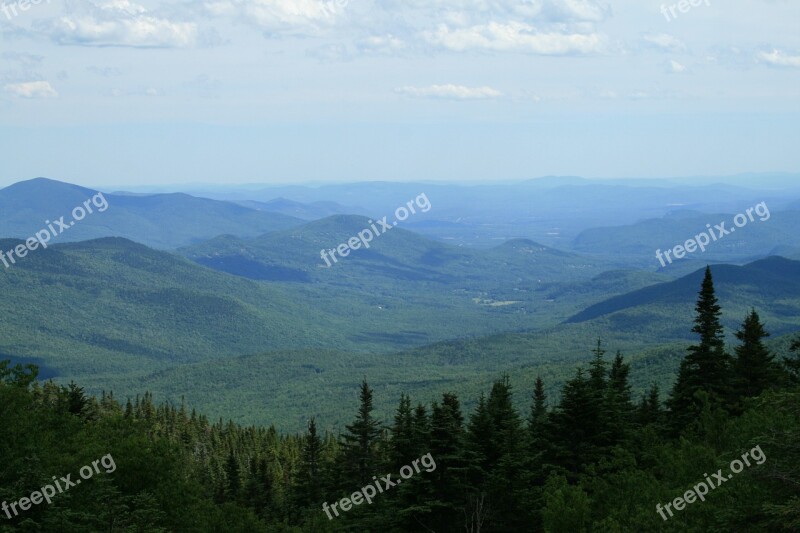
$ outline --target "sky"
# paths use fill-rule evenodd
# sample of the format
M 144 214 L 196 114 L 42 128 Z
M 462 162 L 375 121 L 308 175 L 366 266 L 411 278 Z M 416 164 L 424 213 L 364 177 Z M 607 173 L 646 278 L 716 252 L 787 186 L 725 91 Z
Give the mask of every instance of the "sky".
M 511 181 L 546 175 L 577 175 L 587 177 L 665 177 L 771 171 L 800 172 L 800 2 L 793 0 L 623 0 L 222 0 L 171 2 L 140 0 L 0 0 L 0 186 L 40 176 L 91 186 L 137 186 L 190 183 L 292 183 L 378 180 Z

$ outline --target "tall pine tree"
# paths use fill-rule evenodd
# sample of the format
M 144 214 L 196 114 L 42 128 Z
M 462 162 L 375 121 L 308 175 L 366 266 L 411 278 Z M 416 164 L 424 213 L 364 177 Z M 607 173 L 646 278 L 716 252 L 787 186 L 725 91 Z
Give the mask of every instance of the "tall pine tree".
M 346 432 L 344 436 L 344 450 L 346 469 L 349 479 L 348 487 L 355 486 L 363 486 L 371 482 L 372 476 L 380 473 L 377 447 L 381 433 L 381 423 L 373 417 L 373 392 L 365 379 L 360 388 L 360 407 L 355 421 L 351 424 L 346 426 Z
M 716 296 L 710 267 L 707 267 L 698 300 L 695 308 L 697 313 L 692 331 L 700 336 L 700 343 L 689 347 L 687 356 L 681 362 L 679 373 L 668 403 L 671 411 L 670 425 L 674 433 L 678 433 L 687 427 L 700 413 L 702 402 L 695 394 L 699 391 L 705 391 L 716 406 L 725 406 L 730 399 L 730 368 L 729 359 L 724 350 L 724 341 L 723 328 L 720 322 L 721 309 Z
M 303 439 L 302 460 L 298 474 L 296 502 L 302 506 L 315 506 L 321 504 L 323 498 L 321 469 L 322 441 L 318 434 L 315 420 L 312 416 L 308 424 L 308 431 Z
M 780 378 L 780 366 L 774 361 L 774 357 L 766 347 L 763 341 L 768 336 L 757 312 L 753 308 L 745 319 L 740 330 L 735 333 L 737 338 L 742 344 L 735 348 L 735 357 L 733 363 L 734 377 L 733 381 L 734 389 L 734 395 L 738 398 L 754 397 L 760 395 L 764 390 L 777 386 Z
M 630 364 L 625 362 L 620 352 L 618 351 L 610 369 L 605 401 L 606 409 L 608 436 L 608 445 L 616 445 L 620 443 L 626 438 L 631 427 L 634 410 L 631 397 L 631 387 L 628 379 L 630 372 Z
M 531 410 L 528 421 L 528 427 L 532 438 L 535 441 L 541 438 L 541 434 L 545 426 L 547 418 L 547 397 L 544 388 L 544 384 L 542 379 L 539 375 L 535 382 Z

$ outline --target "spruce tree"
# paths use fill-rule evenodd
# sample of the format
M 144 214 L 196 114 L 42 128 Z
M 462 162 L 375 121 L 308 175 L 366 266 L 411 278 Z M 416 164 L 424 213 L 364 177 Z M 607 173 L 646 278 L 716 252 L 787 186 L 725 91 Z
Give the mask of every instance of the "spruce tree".
M 584 468 L 600 458 L 600 447 L 598 442 L 602 424 L 600 407 L 590 381 L 586 377 L 583 369 L 578 369 L 574 377 L 566 382 L 562 390 L 562 397 L 552 416 L 550 462 L 555 465 L 564 469 L 570 478 L 575 479 Z
M 346 432 L 344 436 L 344 451 L 346 466 L 352 486 L 363 486 L 371 482 L 372 477 L 380 472 L 380 466 L 377 455 L 377 446 L 381 432 L 381 423 L 373 417 L 373 392 L 365 379 L 360 388 L 360 407 L 355 421 L 351 424 L 346 426 Z
M 240 492 L 241 484 L 240 469 L 238 461 L 235 456 L 233 449 L 230 449 L 228 457 L 225 466 L 225 475 L 227 481 L 225 491 L 225 499 L 228 501 L 234 502 L 238 499 Z
M 546 405 L 547 399 L 542 378 L 538 376 L 535 382 L 534 387 L 533 399 L 531 407 L 531 412 L 529 416 L 528 423 L 529 432 L 534 440 L 539 439 L 547 418 L 547 409 Z
M 441 404 L 436 403 L 432 404 L 431 427 L 431 446 L 429 451 L 436 464 L 436 470 L 430 473 L 424 471 L 413 478 L 415 488 L 423 497 L 424 506 L 417 504 L 417 520 L 426 524 L 429 529 L 435 531 L 445 531 L 463 519 L 467 476 L 467 463 L 464 446 L 464 417 L 461 411 L 460 402 L 455 394 L 444 393 Z M 425 520 L 421 515 L 423 510 L 429 510 L 430 516 Z
M 800 383 L 800 339 L 796 339 L 792 344 L 790 350 L 798 354 L 793 358 L 784 358 L 783 363 L 791 381 L 795 383 Z
M 688 426 L 697 416 L 701 409 L 701 403 L 695 395 L 699 391 L 705 391 L 713 403 L 724 407 L 730 399 L 730 368 L 729 359 L 724 350 L 723 328 L 720 322 L 721 309 L 716 296 L 710 267 L 707 267 L 696 307 L 695 324 L 692 331 L 700 336 L 700 343 L 689 347 L 687 356 L 681 362 L 678 377 L 671 394 L 669 405 L 671 412 L 670 424 L 674 433 L 678 433 Z
M 734 378 L 734 394 L 736 398 L 743 398 L 759 396 L 765 389 L 776 387 L 780 378 L 780 367 L 774 362 L 774 357 L 766 347 L 763 340 L 770 335 L 765 330 L 757 312 L 753 308 L 745 319 L 740 330 L 735 333 L 737 338 L 742 344 L 735 348 L 735 357 L 733 362 Z
M 415 444 L 413 420 L 413 416 L 410 397 L 402 393 L 400 403 L 396 412 L 393 425 L 391 429 L 391 446 L 392 464 L 393 470 L 398 470 L 403 466 L 408 464 L 414 459 L 418 457 L 418 450 Z
M 468 441 L 468 451 L 470 468 L 470 484 L 477 489 L 483 490 L 486 477 L 492 466 L 490 459 L 491 449 L 493 440 L 492 435 L 493 430 L 492 421 L 488 411 L 485 394 L 481 392 L 476 409 L 470 416 L 467 433 Z
M 523 497 L 525 506 L 533 511 L 531 521 L 531 529 L 535 531 L 542 531 L 541 510 L 544 505 L 542 491 L 547 475 L 544 459 L 549 445 L 548 430 L 547 396 L 545 392 L 543 381 L 540 376 L 535 380 L 533 398 L 528 424 L 527 452 L 525 456 L 524 481 L 525 493 Z
M 413 437 L 412 441 L 411 450 L 415 450 L 410 454 L 417 458 L 429 450 L 430 444 L 430 420 L 424 405 L 420 403 L 415 408 L 412 419 L 412 433 Z
M 611 411 L 612 407 L 609 395 L 609 377 L 606 362 L 604 358 L 606 352 L 602 347 L 602 342 L 598 338 L 596 348 L 592 351 L 594 357 L 590 364 L 588 384 L 594 399 L 595 424 L 592 434 L 593 443 L 601 449 L 612 445 L 612 429 L 609 423 L 613 415 Z
M 620 352 L 618 351 L 612 364 L 609 374 L 607 393 L 605 400 L 608 431 L 609 445 L 619 444 L 628 434 L 633 416 L 633 405 L 631 399 L 631 387 L 629 383 L 630 364 L 625 362 Z
M 525 465 L 524 454 L 525 434 L 519 414 L 513 404 L 513 392 L 508 375 L 494 383 L 486 405 L 487 411 L 492 428 L 490 435 L 489 465 L 486 489 L 489 505 L 492 512 L 492 528 L 501 531 L 521 531 L 529 524 L 532 516 L 530 508 L 525 510 L 523 494 L 525 475 L 524 469 Z
M 660 390 L 657 384 L 654 383 L 647 394 L 643 396 L 637 410 L 636 419 L 637 423 L 642 426 L 652 425 L 650 424 L 658 425 L 662 422 L 663 416 L 663 411 L 660 400 Z
M 312 416 L 308 424 L 308 432 L 303 438 L 302 461 L 298 474 L 298 481 L 296 489 L 296 502 L 301 506 L 317 505 L 321 503 L 322 497 L 321 461 L 322 447 L 322 441 L 318 434 L 315 420 Z
M 603 397 L 605 391 L 607 379 L 607 373 L 606 364 L 604 357 L 606 351 L 602 349 L 602 343 L 600 339 L 598 339 L 596 348 L 591 352 L 595 355 L 590 365 L 589 378 L 592 389 L 597 393 L 599 399 Z

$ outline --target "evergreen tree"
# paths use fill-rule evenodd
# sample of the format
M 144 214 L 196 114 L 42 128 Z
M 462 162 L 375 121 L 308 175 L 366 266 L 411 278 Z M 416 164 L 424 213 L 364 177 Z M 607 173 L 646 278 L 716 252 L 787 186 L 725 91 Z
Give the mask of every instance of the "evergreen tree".
M 312 506 L 321 504 L 323 498 L 321 472 L 322 441 L 317 432 L 316 421 L 312 416 L 308 424 L 308 431 L 303 440 L 302 461 L 298 474 L 297 494 L 296 501 L 301 506 Z
M 414 459 L 418 457 L 419 448 L 415 445 L 414 426 L 414 419 L 409 396 L 402 393 L 391 431 L 392 438 L 391 443 L 392 466 L 395 471 L 408 464 Z
M 466 456 L 468 461 L 468 501 L 466 514 L 469 522 L 472 526 L 485 523 L 493 512 L 493 503 L 488 492 L 488 479 L 494 467 L 492 453 L 494 425 L 489 411 L 485 394 L 481 392 L 477 407 L 470 416 L 467 428 Z
M 424 405 L 420 403 L 415 409 L 412 419 L 412 444 L 410 449 L 414 451 L 410 454 L 416 458 L 428 451 L 430 446 L 430 420 Z
M 444 393 L 441 404 L 433 403 L 431 409 L 431 432 L 429 452 L 437 467 L 433 472 L 428 473 L 424 471 L 412 478 L 407 485 L 404 481 L 403 489 L 413 493 L 413 505 L 408 507 L 413 517 L 413 523 L 409 521 L 405 530 L 418 529 L 420 524 L 433 531 L 446 531 L 455 524 L 463 520 L 467 470 L 464 446 L 464 419 L 458 398 L 455 394 Z
M 241 480 L 239 463 L 234 454 L 233 448 L 231 449 L 225 466 L 225 471 L 227 482 L 225 496 L 227 501 L 236 501 L 240 493 Z
M 800 339 L 796 339 L 792 344 L 790 349 L 797 354 L 794 358 L 784 358 L 783 363 L 791 381 L 795 383 L 800 383 Z
M 476 409 L 470 416 L 467 431 L 467 449 L 470 466 L 470 477 L 469 482 L 471 486 L 483 491 L 487 474 L 493 466 L 490 458 L 493 439 L 492 435 L 493 429 L 492 421 L 488 409 L 485 394 L 481 393 Z
M 602 398 L 605 392 L 607 381 L 607 373 L 606 364 L 604 357 L 606 351 L 602 349 L 602 342 L 598 338 L 596 347 L 592 352 L 595 356 L 590 364 L 589 379 L 592 390 L 597 394 L 599 402 Z
M 720 321 L 721 309 L 716 298 L 711 269 L 707 267 L 696 307 L 695 324 L 692 331 L 700 336 L 700 343 L 689 347 L 687 356 L 681 362 L 678 377 L 673 389 L 669 402 L 671 413 L 670 421 L 673 432 L 678 433 L 688 426 L 700 413 L 701 403 L 695 394 L 699 391 L 706 391 L 714 404 L 724 406 L 730 399 L 730 372 L 729 357 L 725 354 L 723 331 Z
M 529 430 L 534 440 L 539 439 L 546 423 L 547 415 L 547 399 L 542 378 L 538 376 L 535 382 L 531 412 L 529 416 L 528 423 Z
M 740 330 L 735 333 L 737 338 L 742 344 L 735 348 L 735 357 L 733 363 L 734 376 L 733 381 L 735 398 L 741 398 L 754 397 L 759 395 L 765 390 L 777 386 L 780 378 L 780 369 L 773 356 L 763 343 L 763 339 L 769 336 L 760 320 L 758 313 L 753 309 L 746 317 Z
M 67 409 L 69 413 L 78 416 L 84 415 L 89 403 L 88 399 L 86 398 L 84 388 L 77 386 L 73 381 L 69 385 L 67 403 Z
M 601 450 L 598 442 L 601 431 L 601 410 L 590 381 L 585 376 L 583 369 L 577 369 L 575 377 L 566 382 L 562 390 L 562 397 L 552 416 L 550 462 L 566 471 L 571 478 L 575 479 L 584 468 L 599 459 Z
M 356 419 L 352 424 L 346 426 L 346 432 L 344 436 L 344 449 L 346 468 L 350 476 L 349 486 L 363 486 L 371 482 L 372 477 L 380 472 L 380 464 L 378 456 L 377 447 L 381 431 L 381 423 L 373 417 L 373 392 L 365 379 L 360 388 L 360 405 Z
M 545 392 L 542 378 L 538 376 L 535 382 L 531 410 L 528 421 L 527 452 L 524 457 L 525 465 L 524 471 L 525 479 L 523 484 L 524 490 L 522 497 L 526 508 L 532 510 L 531 529 L 535 531 L 542 530 L 541 510 L 544 504 L 542 489 L 547 477 L 544 461 L 549 444 L 548 427 L 547 396 Z
M 604 358 L 606 352 L 602 347 L 602 342 L 598 338 L 596 347 L 592 352 L 594 356 L 590 364 L 588 385 L 594 400 L 594 411 L 596 418 L 596 423 L 592 435 L 593 444 L 598 447 L 598 452 L 613 444 L 612 429 L 609 423 L 613 415 L 611 411 L 612 406 L 609 397 L 609 380 L 607 364 Z
M 660 400 L 660 390 L 657 384 L 653 383 L 647 395 L 643 395 L 637 411 L 637 415 L 636 420 L 639 425 L 644 426 L 653 424 L 658 425 L 663 421 L 663 411 Z
M 606 444 L 613 445 L 619 444 L 628 434 L 632 421 L 634 409 L 631 398 L 631 387 L 629 382 L 630 364 L 625 362 L 620 352 L 618 351 L 612 364 L 609 374 L 607 393 L 605 400 L 609 442 Z
M 508 376 L 504 376 L 501 380 L 495 382 L 490 393 L 486 407 L 491 425 L 489 436 L 488 471 L 486 491 L 491 512 L 491 529 L 497 531 L 521 531 L 530 523 L 532 516 L 531 510 L 524 507 L 522 490 L 526 476 L 524 471 L 525 465 L 523 450 L 525 434 L 519 414 L 513 404 L 513 396 L 512 387 Z
M 248 466 L 248 474 L 243 491 L 243 499 L 245 504 L 252 509 L 260 516 L 266 518 L 272 514 L 272 482 L 269 474 L 267 462 L 252 457 Z

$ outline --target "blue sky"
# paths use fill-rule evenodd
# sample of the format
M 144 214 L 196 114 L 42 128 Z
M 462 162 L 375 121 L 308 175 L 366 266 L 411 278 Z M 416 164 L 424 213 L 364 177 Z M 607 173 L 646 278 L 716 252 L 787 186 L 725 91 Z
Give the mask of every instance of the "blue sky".
M 373 180 L 516 180 L 551 174 L 596 177 L 658 177 L 730 174 L 753 171 L 799 171 L 800 119 L 800 2 L 789 0 L 696 0 L 681 11 L 677 1 L 623 0 L 606 2 L 590 0 L 213 0 L 205 2 L 41 0 L 36 5 L 4 0 L 0 17 L 0 186 L 41 175 L 87 185 L 146 185 L 197 182 L 232 183 L 286 183 Z

